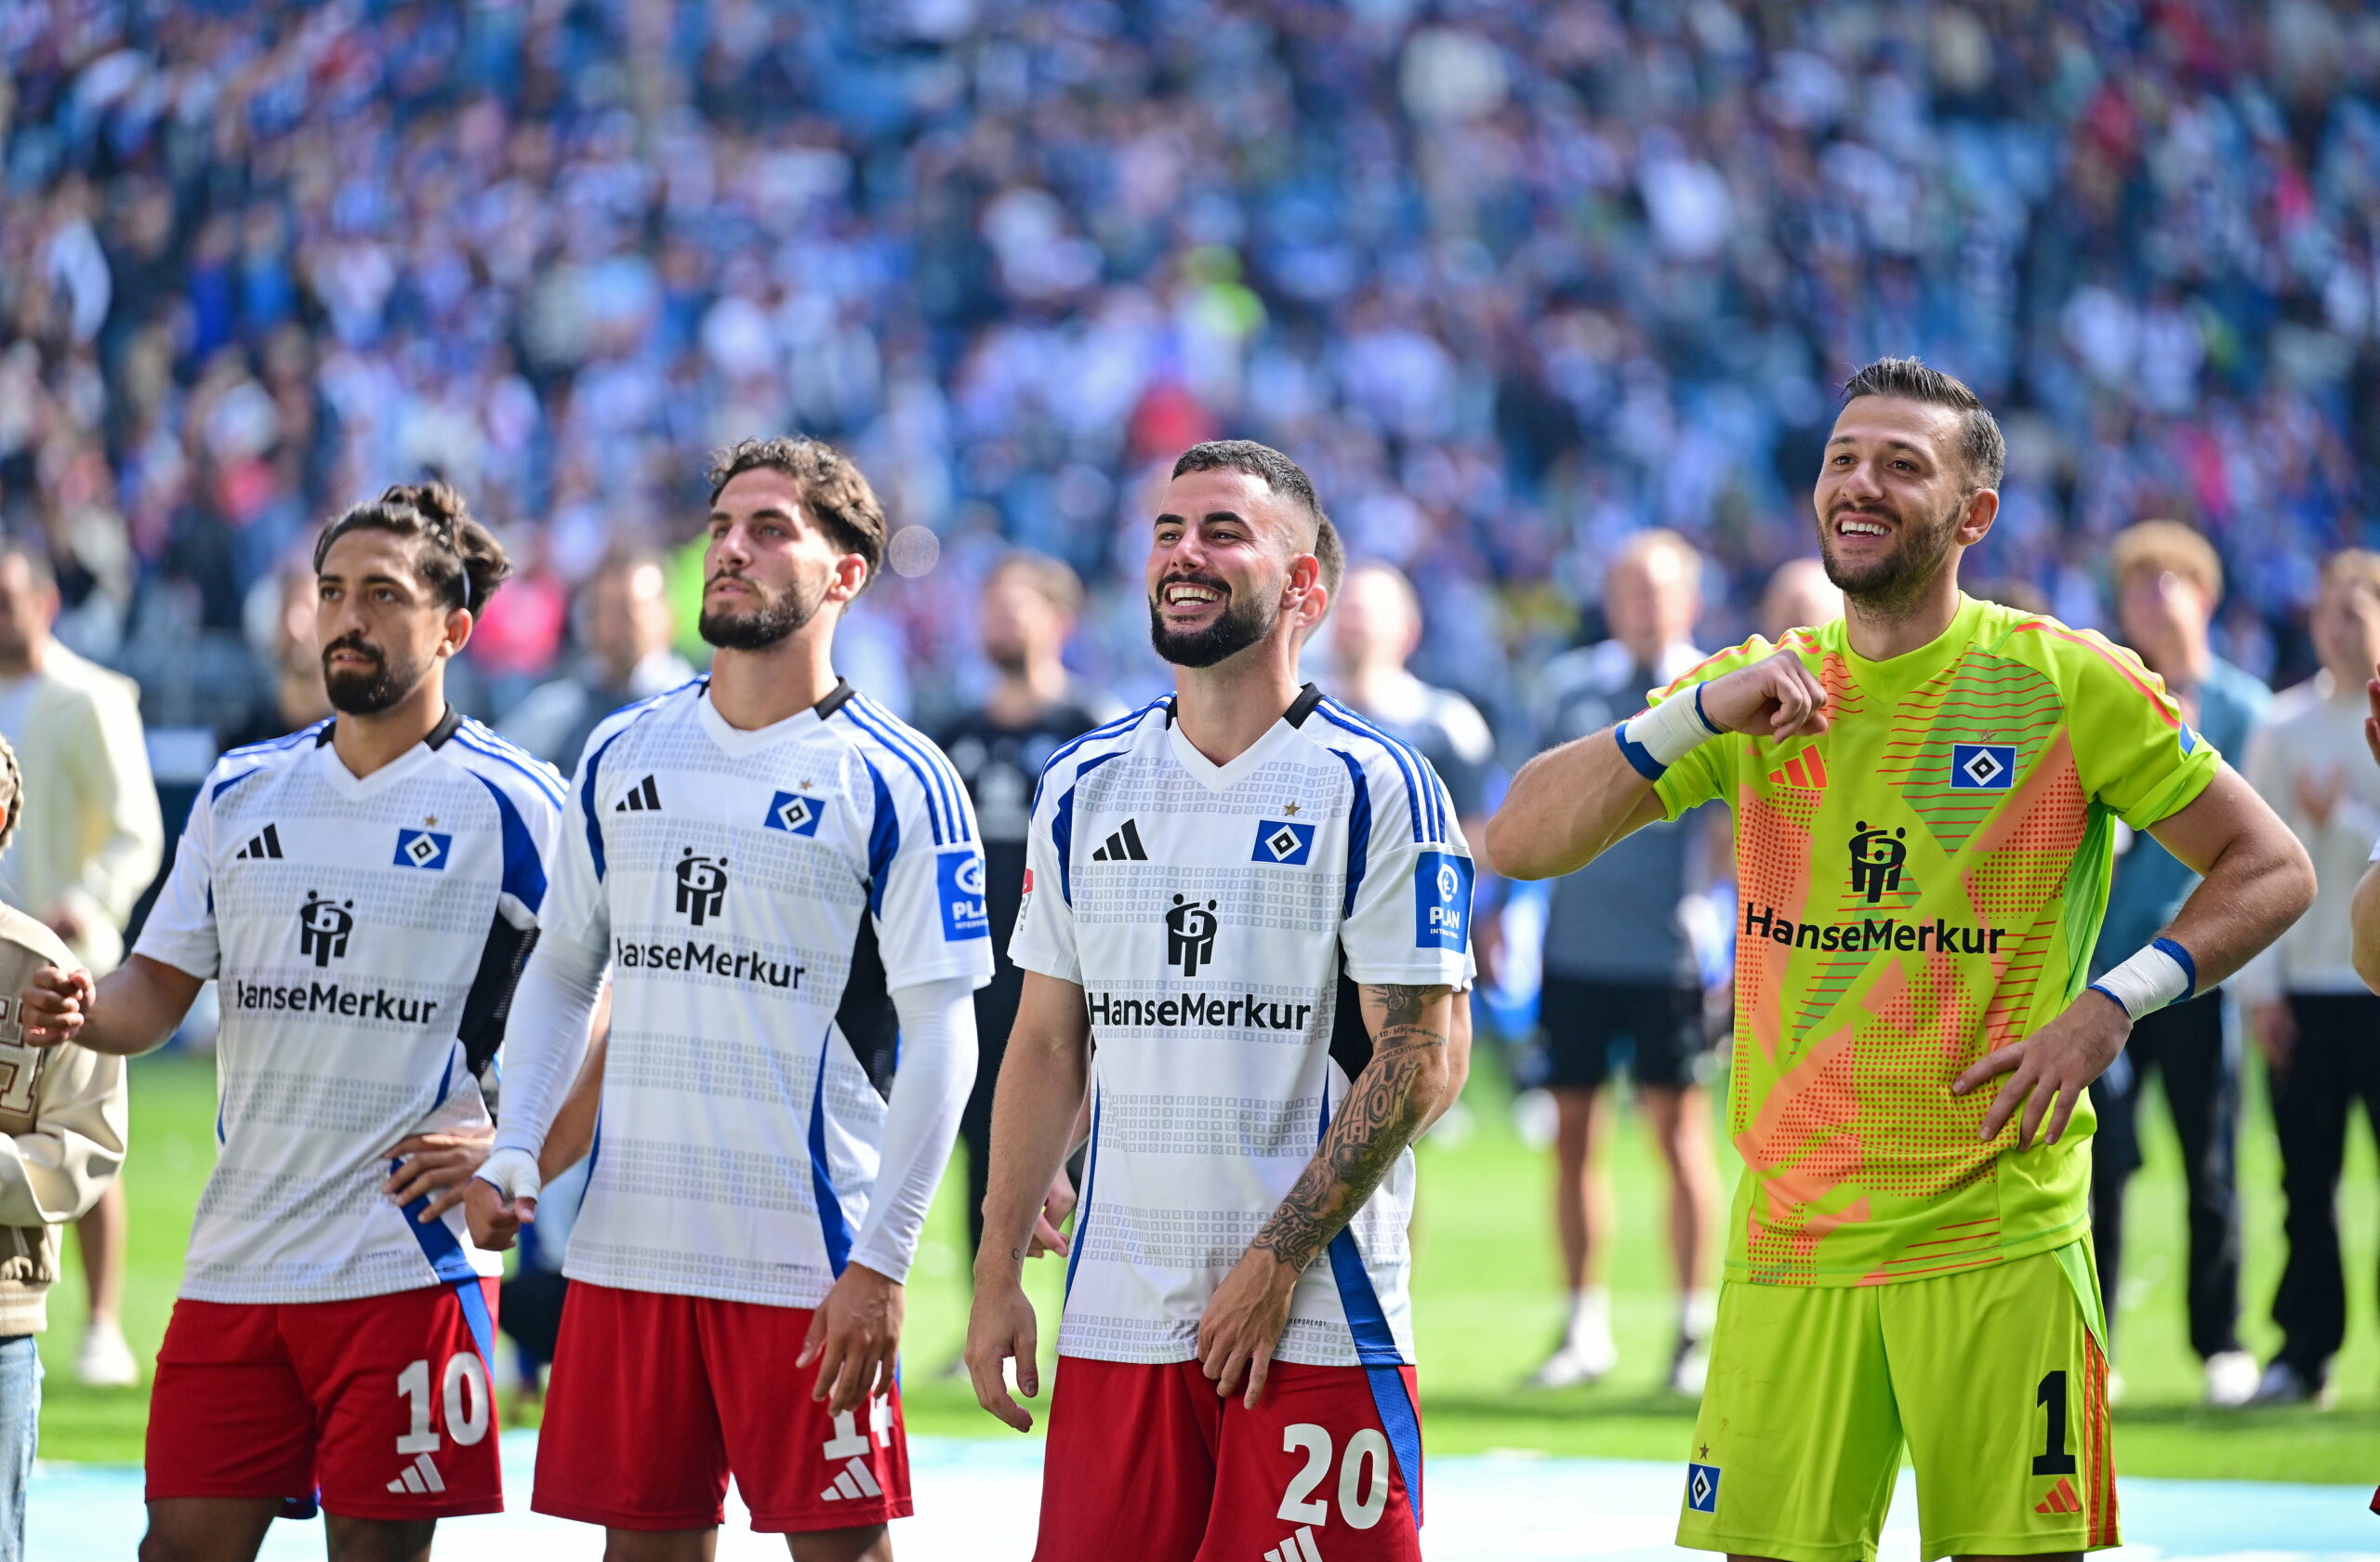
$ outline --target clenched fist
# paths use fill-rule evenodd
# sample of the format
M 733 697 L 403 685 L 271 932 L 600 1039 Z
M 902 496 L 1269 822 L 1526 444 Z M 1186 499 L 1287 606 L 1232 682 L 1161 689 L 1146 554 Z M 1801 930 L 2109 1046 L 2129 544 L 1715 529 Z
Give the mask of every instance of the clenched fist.
M 73 1040 L 84 1025 L 95 996 L 95 986 L 89 973 L 79 968 L 69 972 L 50 965 L 36 972 L 20 996 L 20 1019 L 25 1043 L 36 1047 L 52 1047 Z

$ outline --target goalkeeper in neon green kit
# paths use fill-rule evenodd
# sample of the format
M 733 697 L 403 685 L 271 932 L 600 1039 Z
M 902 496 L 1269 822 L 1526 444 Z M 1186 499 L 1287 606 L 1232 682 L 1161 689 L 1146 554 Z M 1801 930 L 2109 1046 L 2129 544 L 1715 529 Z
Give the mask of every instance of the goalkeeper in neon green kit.
M 1866 1562 L 1873 1556 L 1905 1443 L 1916 1466 L 1924 1557 L 2069 1555 L 2118 1544 L 2101 1305 L 2087 1252 L 2088 1085 L 2112 1060 L 2139 1015 L 2222 981 L 2310 904 L 2313 871 L 2292 834 L 2197 734 L 2141 661 L 2099 635 L 1963 596 L 1957 568 L 1996 517 L 2004 448 L 1997 423 L 1965 386 L 1912 360 L 1883 360 L 1851 379 L 1813 496 L 1821 554 L 1848 608 L 1843 620 L 1723 652 L 1661 691 L 1638 717 L 1540 756 L 1521 772 L 1486 836 L 1489 862 L 1525 880 L 1569 872 L 1634 828 L 1716 800 L 1734 808 L 1738 882 L 1736 1042 L 1726 1129 L 1742 1156 L 1710 1374 L 1681 1499 L 1680 1545 L 1787 1562 Z M 2119 821 L 2148 831 L 2205 880 L 2154 943 L 2084 990 Z

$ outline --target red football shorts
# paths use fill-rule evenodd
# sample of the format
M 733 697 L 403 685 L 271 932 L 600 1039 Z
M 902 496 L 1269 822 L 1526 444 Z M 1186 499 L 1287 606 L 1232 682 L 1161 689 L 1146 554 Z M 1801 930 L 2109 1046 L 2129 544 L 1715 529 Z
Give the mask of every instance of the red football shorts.
M 731 1469 L 758 1531 L 803 1532 L 879 1524 L 912 1513 L 906 1451 L 896 1389 L 839 1417 L 811 1397 L 817 1373 L 794 1366 L 813 1317 L 811 1310 L 616 1289 L 574 1280 L 567 1291 L 540 1436 L 531 1507 L 554 1516 L 625 1529 L 667 1531 L 721 1525 Z
M 279 1498 L 298 1512 L 311 1512 L 318 1491 L 321 1507 L 347 1517 L 405 1520 L 494 1513 L 503 1510 L 497 1426 L 489 1377 L 454 1290 L 441 1285 L 348 1301 L 249 1305 L 178 1299 L 159 1354 L 146 1438 L 146 1496 L 150 1498 Z M 497 1281 L 480 1281 L 491 1314 L 496 1309 Z
M 1320 1367 L 1274 1362 L 1259 1406 L 1250 1410 L 1242 1394 L 1223 1401 L 1197 1361 L 1144 1366 L 1067 1357 L 1059 1361 L 1051 1408 L 1037 1562 L 1420 1562 L 1418 1502 L 1409 1499 L 1408 1480 L 1421 1481 L 1414 1370 Z M 1380 1394 L 1405 1397 L 1383 1408 Z

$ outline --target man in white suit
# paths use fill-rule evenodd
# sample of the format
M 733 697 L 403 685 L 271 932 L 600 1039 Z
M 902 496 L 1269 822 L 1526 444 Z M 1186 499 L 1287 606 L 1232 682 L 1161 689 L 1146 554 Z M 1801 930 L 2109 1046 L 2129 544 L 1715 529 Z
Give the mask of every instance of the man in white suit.
M 123 928 L 160 865 L 165 837 L 139 708 L 139 690 L 132 681 L 73 654 L 51 636 L 61 602 L 47 557 L 31 546 L 15 540 L 0 546 L 0 731 L 19 755 L 24 797 L 43 821 L 43 827 L 22 834 L 0 865 L 0 898 L 45 922 L 96 977 L 112 969 L 124 957 Z M 138 1382 L 139 1369 L 119 1325 L 127 1219 L 120 1177 L 77 1225 L 90 1302 L 89 1319 L 77 1357 L 77 1374 L 85 1383 L 116 1386 Z

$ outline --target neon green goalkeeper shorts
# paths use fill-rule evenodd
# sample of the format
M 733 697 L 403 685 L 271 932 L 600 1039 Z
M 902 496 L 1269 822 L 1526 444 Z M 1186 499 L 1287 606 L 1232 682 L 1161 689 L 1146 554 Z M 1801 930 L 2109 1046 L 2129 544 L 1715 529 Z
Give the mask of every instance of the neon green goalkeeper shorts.
M 1923 1558 L 2084 1551 L 2119 1545 L 2101 1306 L 2087 1240 L 2051 1252 L 1934 1278 L 1875 1287 L 1806 1288 L 1729 1282 L 1724 1286 L 1676 1541 L 1680 1546 L 1803 1562 L 1874 1562 L 1905 1443 L 1915 1466 Z

